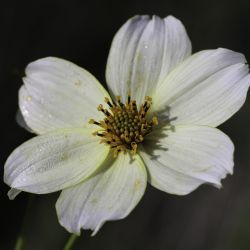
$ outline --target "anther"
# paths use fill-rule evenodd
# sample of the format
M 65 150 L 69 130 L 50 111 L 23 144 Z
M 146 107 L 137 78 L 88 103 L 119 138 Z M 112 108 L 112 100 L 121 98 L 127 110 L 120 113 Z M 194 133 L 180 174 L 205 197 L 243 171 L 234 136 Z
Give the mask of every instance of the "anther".
M 95 136 L 105 137 L 104 136 L 104 134 L 102 134 L 97 131 L 98 132 L 95 132 L 91 133 Z
M 104 112 L 103 105 L 101 104 L 99 104 L 97 110 L 100 111 Z
M 104 137 L 104 134 L 98 133 L 95 135 L 102 137 Z
M 90 119 L 89 121 L 89 125 L 90 124 L 100 125 L 100 123 L 95 121 L 94 119 Z
M 112 108 L 113 106 L 110 101 L 109 98 L 105 97 L 104 100 L 109 106 L 110 107 Z
M 117 101 L 121 108 L 122 107 L 125 105 L 121 102 L 121 97 L 120 96 L 116 96 Z
M 144 118 L 145 117 L 145 113 L 146 112 L 142 111 L 141 116 L 141 118 Z
M 111 114 L 109 113 L 107 109 L 106 109 L 103 111 L 106 116 L 111 116 Z
M 129 92 L 128 95 L 128 104 L 130 104 L 131 100 L 131 92 Z
M 147 113 L 148 109 L 149 111 L 150 105 L 148 102 L 144 109 L 145 113 Z
M 145 100 L 151 103 L 152 102 L 152 98 L 148 96 L 147 97 L 146 95 Z
M 134 99 L 132 102 L 132 109 L 135 111 L 137 111 L 136 101 Z
M 131 152 L 134 156 L 135 155 L 137 150 L 137 144 L 134 142 L 131 143 L 131 149 L 132 147 Z

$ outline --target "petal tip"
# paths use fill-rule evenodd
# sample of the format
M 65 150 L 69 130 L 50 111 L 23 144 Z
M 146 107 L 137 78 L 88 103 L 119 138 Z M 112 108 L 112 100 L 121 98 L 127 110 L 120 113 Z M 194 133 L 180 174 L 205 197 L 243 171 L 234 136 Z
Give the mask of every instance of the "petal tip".
M 91 237 L 94 237 L 99 231 L 103 225 L 104 225 L 105 221 L 100 222 L 98 225 L 97 225 L 95 229 L 93 229 L 93 231 L 91 235 Z
M 11 188 L 8 192 L 7 194 L 10 200 L 14 200 L 18 194 L 19 194 L 23 191 L 13 188 Z

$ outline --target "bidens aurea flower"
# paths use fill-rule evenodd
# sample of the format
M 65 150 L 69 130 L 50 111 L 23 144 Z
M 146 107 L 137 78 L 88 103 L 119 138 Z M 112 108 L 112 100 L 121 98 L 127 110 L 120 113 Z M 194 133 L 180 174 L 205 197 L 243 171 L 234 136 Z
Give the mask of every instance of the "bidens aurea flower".
M 18 147 L 9 157 L 5 166 L 4 181 L 12 187 L 8 196 L 13 199 L 20 191 L 43 194 L 62 190 L 56 206 L 59 221 L 69 232 L 80 234 L 81 228 L 93 230 L 94 235 L 106 221 L 124 218 L 130 213 L 143 196 L 147 183 L 165 192 L 180 195 L 188 194 L 203 183 L 209 183 L 217 187 L 221 187 L 221 179 L 233 171 L 233 155 L 234 147 L 230 139 L 216 127 L 232 116 L 243 105 L 250 83 L 249 71 L 244 55 L 226 49 L 206 50 L 191 55 L 191 43 L 181 22 L 171 16 L 162 19 L 156 16 L 136 16 L 125 23 L 114 37 L 107 63 L 106 76 L 109 94 L 89 72 L 65 60 L 50 57 L 35 61 L 27 66 L 23 85 L 19 93 L 19 107 L 27 125 L 37 136 Z

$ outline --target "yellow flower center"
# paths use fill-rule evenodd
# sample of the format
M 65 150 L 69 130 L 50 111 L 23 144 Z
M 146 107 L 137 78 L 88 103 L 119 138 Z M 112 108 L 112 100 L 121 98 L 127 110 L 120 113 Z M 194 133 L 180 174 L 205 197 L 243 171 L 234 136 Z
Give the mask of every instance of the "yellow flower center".
M 147 120 L 146 116 L 149 109 L 152 103 L 152 98 L 146 96 L 144 103 L 138 108 L 135 100 L 131 100 L 131 96 L 129 93 L 127 101 L 124 105 L 121 101 L 120 95 L 116 97 L 116 101 L 111 101 L 106 96 L 105 101 L 109 106 L 109 110 L 103 108 L 103 104 L 98 106 L 98 111 L 101 111 L 106 117 L 101 121 L 96 121 L 92 119 L 88 123 L 97 125 L 102 128 L 93 134 L 102 138 L 101 142 L 109 145 L 114 151 L 114 157 L 116 157 L 120 151 L 126 152 L 124 151 L 128 150 L 134 155 L 137 151 L 138 144 L 142 142 L 146 136 L 152 131 L 154 126 L 158 125 L 157 117 L 153 117 L 151 120 Z

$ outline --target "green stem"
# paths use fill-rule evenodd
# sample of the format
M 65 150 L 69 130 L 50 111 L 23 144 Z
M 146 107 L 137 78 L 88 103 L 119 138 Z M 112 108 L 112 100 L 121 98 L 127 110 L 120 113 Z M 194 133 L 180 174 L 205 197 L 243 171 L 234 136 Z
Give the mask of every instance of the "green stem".
M 32 195 L 30 195 L 28 200 L 25 214 L 23 219 L 22 222 L 21 230 L 20 231 L 19 236 L 18 236 L 16 241 L 14 250 L 23 250 L 24 248 L 24 237 L 22 236 L 23 234 L 24 225 L 24 221 L 26 221 L 29 211 L 29 210 L 31 207 L 34 201 L 34 196 Z M 26 240 L 25 241 L 26 243 Z
M 17 250 L 22 250 L 24 245 L 24 241 L 22 237 L 20 236 L 19 236 L 16 242 L 15 247 L 14 249 Z
M 71 250 L 73 246 L 76 241 L 76 239 L 79 237 L 77 235 L 73 234 L 72 233 L 68 240 L 64 248 L 64 250 Z

